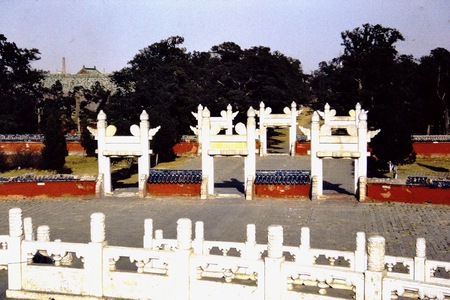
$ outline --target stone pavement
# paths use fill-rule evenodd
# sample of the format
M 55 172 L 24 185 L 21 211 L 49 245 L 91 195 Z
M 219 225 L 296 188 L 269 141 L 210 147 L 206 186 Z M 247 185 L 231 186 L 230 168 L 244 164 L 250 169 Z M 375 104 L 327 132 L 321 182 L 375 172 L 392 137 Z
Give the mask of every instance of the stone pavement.
M 215 183 L 218 189 L 228 195 L 235 193 L 237 197 L 226 196 L 205 200 L 195 197 L 164 197 L 140 199 L 135 197 L 79 198 L 0 199 L 0 234 L 8 234 L 8 209 L 19 206 L 23 211 L 23 217 L 32 217 L 35 229 L 40 225 L 49 225 L 51 232 L 51 240 L 58 239 L 70 242 L 88 242 L 90 233 L 90 215 L 95 212 L 103 212 L 106 216 L 106 239 L 110 245 L 141 247 L 144 233 L 144 220 L 151 217 L 154 221 L 154 229 L 163 229 L 165 238 L 176 239 L 176 221 L 180 218 L 189 218 L 193 221 L 204 221 L 205 239 L 244 242 L 246 235 L 246 225 L 250 223 L 256 224 L 256 238 L 258 243 L 267 243 L 267 226 L 274 224 L 282 225 L 284 229 L 284 245 L 300 245 L 300 228 L 307 225 L 311 230 L 311 246 L 315 248 L 346 250 L 354 251 L 356 232 L 363 231 L 367 235 L 380 234 L 386 238 L 386 255 L 413 257 L 415 252 L 415 239 L 423 236 L 427 241 L 427 258 L 437 260 L 450 261 L 450 206 L 425 204 L 381 203 L 359 203 L 350 195 L 352 187 L 351 168 L 351 161 L 334 161 L 325 165 L 326 199 L 314 202 L 307 199 L 275 199 L 261 198 L 250 201 L 246 201 L 239 191 L 239 184 L 243 177 L 243 159 L 231 160 L 218 160 L 215 167 L 218 172 Z M 277 156 L 263 159 L 257 162 L 257 169 L 309 169 L 308 159 L 300 157 Z M 7 272 L 0 269 L 0 299 L 4 299 L 5 291 L 7 287 Z M 191 159 L 181 168 L 196 168 L 199 159 Z

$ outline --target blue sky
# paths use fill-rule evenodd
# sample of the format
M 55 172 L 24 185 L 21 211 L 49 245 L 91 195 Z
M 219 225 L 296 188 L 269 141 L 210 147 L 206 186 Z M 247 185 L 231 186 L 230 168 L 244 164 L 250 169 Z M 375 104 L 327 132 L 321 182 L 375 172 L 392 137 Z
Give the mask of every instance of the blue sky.
M 328 61 L 343 53 L 341 31 L 354 29 L 365 23 L 376 24 L 398 29 L 406 40 L 397 44 L 397 50 L 402 54 L 410 54 L 417 58 L 429 54 L 432 49 L 443 47 L 450 50 L 450 0 L 280 0 L 276 1 L 254 0 L 192 0 L 188 1 L 166 0 L 127 1 L 111 0 L 0 0 L 0 32 L 21 48 L 38 48 L 41 53 L 41 60 L 32 65 L 36 68 L 56 73 L 61 70 L 62 56 L 66 58 L 67 73 L 75 73 L 84 65 L 88 67 L 95 66 L 104 73 L 122 69 L 142 48 L 177 34 L 185 38 L 184 46 L 188 52 L 209 50 L 213 46 L 227 41 L 234 42 L 244 48 L 255 46 L 265 46 L 301 61 L 305 74 L 315 70 L 321 61 Z

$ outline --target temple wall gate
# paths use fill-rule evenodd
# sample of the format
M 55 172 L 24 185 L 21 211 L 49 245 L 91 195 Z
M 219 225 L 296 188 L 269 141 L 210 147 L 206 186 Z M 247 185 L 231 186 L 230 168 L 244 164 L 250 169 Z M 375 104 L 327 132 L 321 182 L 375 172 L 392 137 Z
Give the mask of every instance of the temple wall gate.
M 272 127 L 289 127 L 289 152 L 291 156 L 295 156 L 295 146 L 297 131 L 297 117 L 301 112 L 303 110 L 297 110 L 297 104 L 292 101 L 291 108 L 287 107 L 283 109 L 284 114 L 272 114 L 272 109 L 269 107 L 266 108 L 263 102 L 261 101 L 259 111 L 255 112 L 259 117 L 259 131 L 261 147 L 260 150 L 260 155 L 267 155 L 267 128 Z
M 214 195 L 214 157 L 221 156 L 237 156 L 244 157 L 245 168 L 244 175 L 244 187 L 247 201 L 253 199 L 253 186 L 256 173 L 256 141 L 257 135 L 256 131 L 255 112 L 251 106 L 247 113 L 247 126 L 242 123 L 236 124 L 235 128 L 236 134 L 218 134 L 221 130 L 220 125 L 212 123 L 209 110 L 205 107 L 202 112 L 201 140 L 202 148 L 202 177 L 201 199 L 207 199 L 209 195 Z
M 323 159 L 354 159 L 354 194 L 359 197 L 360 201 L 365 199 L 365 186 L 367 175 L 367 158 L 370 154 L 367 150 L 367 143 L 381 130 L 371 131 L 367 131 L 367 113 L 358 103 L 354 110 L 350 110 L 348 116 L 336 116 L 336 110 L 330 110 L 330 106 L 326 103 L 324 112 L 315 111 L 312 118 L 311 131 L 301 128 L 307 135 L 311 137 L 311 166 L 312 188 L 312 198 L 316 199 L 323 196 Z M 347 134 L 336 134 L 336 130 L 340 130 L 345 129 Z M 323 124 L 320 126 L 320 116 L 323 120 Z
M 150 156 L 153 152 L 150 148 L 150 141 L 160 128 L 159 126 L 150 130 L 149 117 L 145 110 L 140 114 L 140 125 L 132 125 L 130 128 L 131 136 L 115 136 L 116 131 L 116 127 L 112 125 L 107 126 L 106 115 L 102 110 L 98 115 L 97 129 L 91 131 L 98 142 L 98 167 L 99 177 L 97 190 L 97 194 L 104 195 L 111 195 L 113 191 L 111 179 L 111 157 L 138 157 L 138 182 L 139 196 L 144 197 L 146 190 L 146 182 L 149 175 L 150 163 Z

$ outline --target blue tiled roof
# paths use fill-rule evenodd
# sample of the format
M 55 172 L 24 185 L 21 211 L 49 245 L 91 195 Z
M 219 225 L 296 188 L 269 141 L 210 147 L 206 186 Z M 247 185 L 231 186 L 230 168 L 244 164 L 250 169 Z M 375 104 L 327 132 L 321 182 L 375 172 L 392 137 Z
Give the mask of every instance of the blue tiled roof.
M 310 184 L 310 172 L 303 170 L 257 170 L 256 173 L 255 184 L 272 184 L 293 185 L 301 185 Z
M 444 179 L 437 179 L 429 178 L 426 176 L 408 176 L 406 183 L 407 185 L 426 186 L 433 188 L 450 188 L 450 180 Z
M 201 170 L 151 170 L 149 176 L 148 183 L 153 184 L 196 184 L 201 183 L 202 178 L 202 174 Z
M 44 135 L 42 134 L 0 134 L 0 142 L 43 142 L 44 140 Z M 80 139 L 79 135 L 67 134 L 69 135 L 65 135 L 66 141 L 69 142 L 79 141 Z
M 44 175 L 24 174 L 26 175 L 22 175 L 13 177 L 0 177 L 0 183 L 3 182 L 42 182 L 63 181 L 77 181 L 81 179 L 77 176 L 71 175 L 64 175 L 60 174 L 54 175 Z

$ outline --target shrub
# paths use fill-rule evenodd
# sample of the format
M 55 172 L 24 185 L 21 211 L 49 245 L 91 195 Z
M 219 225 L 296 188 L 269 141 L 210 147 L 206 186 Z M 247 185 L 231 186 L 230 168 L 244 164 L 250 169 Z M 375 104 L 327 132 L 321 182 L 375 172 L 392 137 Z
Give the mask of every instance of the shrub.
M 41 156 L 39 152 L 34 152 L 27 150 L 21 150 L 21 151 L 11 154 L 7 160 L 10 162 L 6 164 L 8 169 L 27 168 L 33 168 L 37 169 L 40 168 L 41 164 Z

